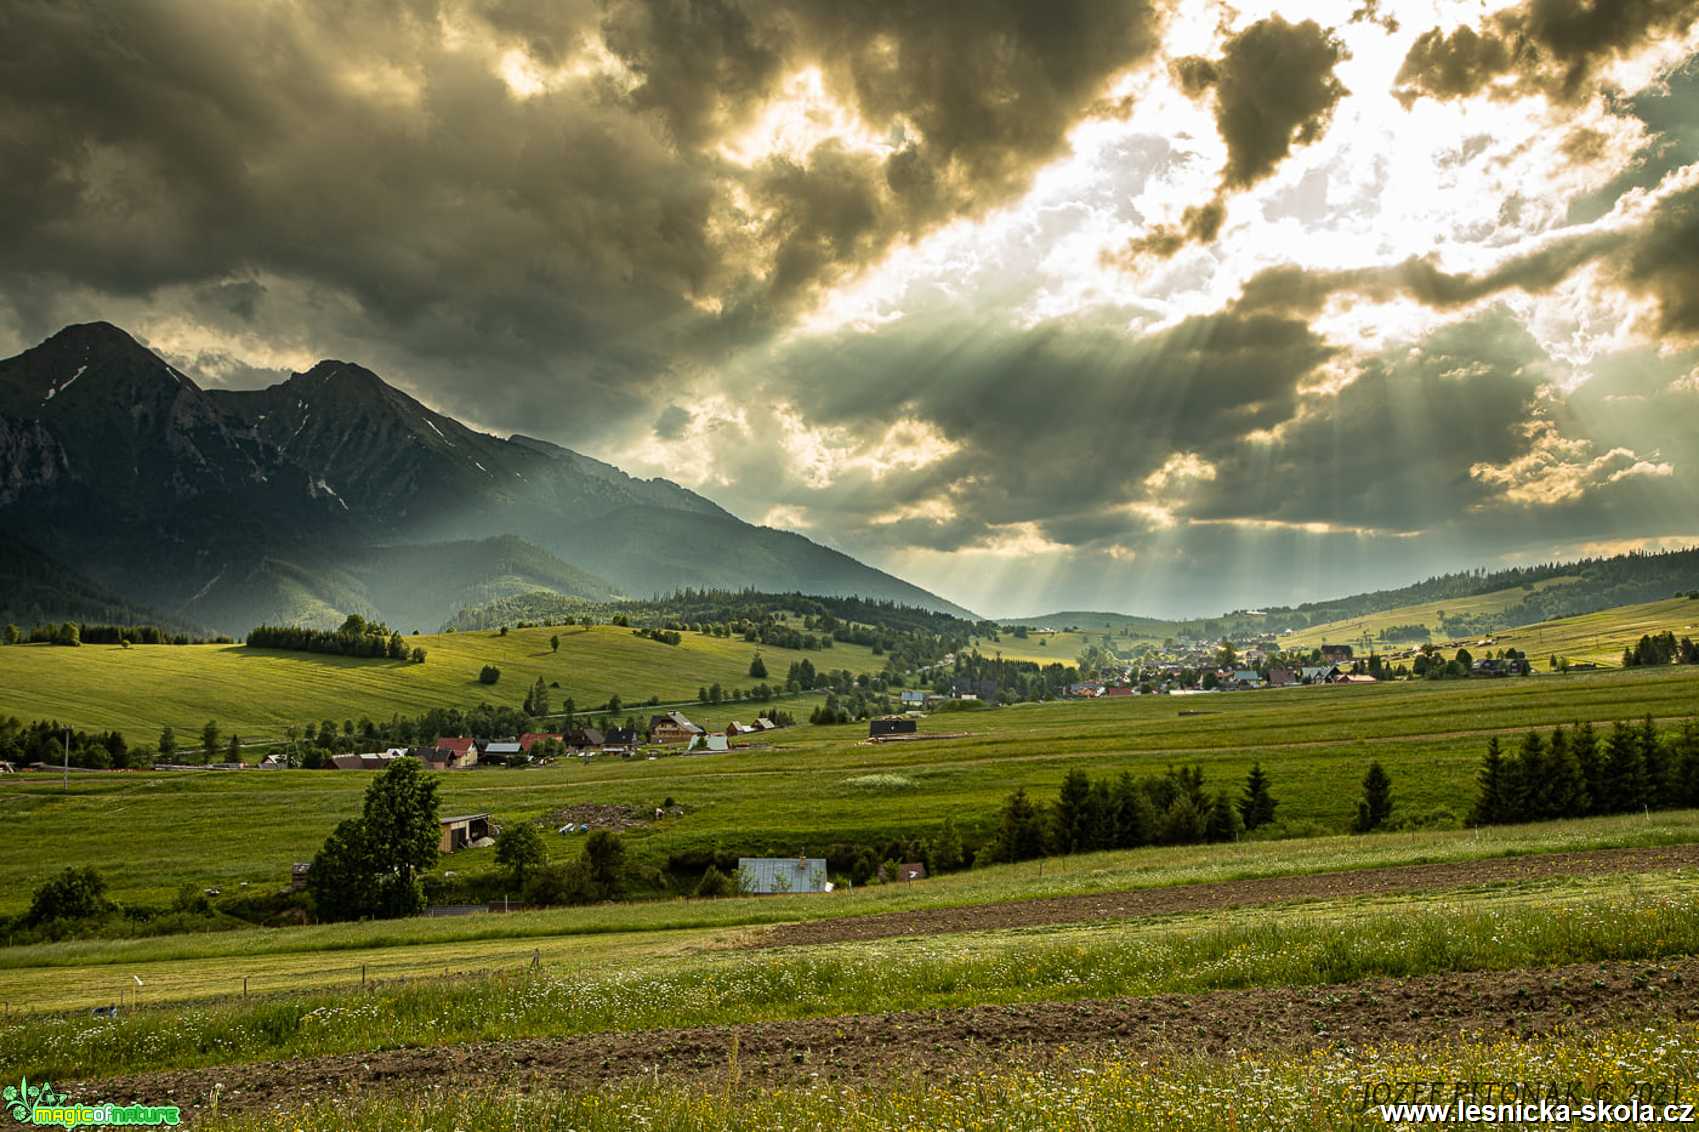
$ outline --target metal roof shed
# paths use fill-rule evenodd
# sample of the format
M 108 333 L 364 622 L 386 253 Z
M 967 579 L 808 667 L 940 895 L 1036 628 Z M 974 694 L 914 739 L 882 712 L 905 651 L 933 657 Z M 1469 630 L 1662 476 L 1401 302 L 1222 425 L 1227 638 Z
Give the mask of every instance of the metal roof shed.
M 740 858 L 738 867 L 740 888 L 745 894 L 763 894 L 821 892 L 831 891 L 827 878 L 827 863 L 823 858 L 787 857 L 783 858 Z

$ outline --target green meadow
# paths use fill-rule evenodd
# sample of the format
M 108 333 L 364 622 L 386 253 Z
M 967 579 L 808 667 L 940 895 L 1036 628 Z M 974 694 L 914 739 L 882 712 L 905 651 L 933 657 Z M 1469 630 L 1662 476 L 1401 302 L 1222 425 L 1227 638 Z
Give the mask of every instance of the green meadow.
M 425 664 L 227 645 L 58 647 L 42 644 L 0 648 L 0 715 L 57 719 L 81 729 L 121 729 L 133 743 L 151 742 L 166 723 L 187 739 L 210 718 L 248 740 L 281 738 L 285 726 L 313 720 L 416 715 L 437 707 L 468 707 L 482 702 L 518 708 L 536 678 L 550 685 L 555 708 L 569 695 L 581 709 L 598 706 L 617 694 L 629 708 L 657 696 L 662 702 L 695 701 L 699 688 L 719 682 L 727 691 L 763 683 L 783 685 L 789 664 L 808 658 L 817 668 L 880 671 L 884 663 L 866 647 L 842 644 L 828 650 L 804 651 L 764 647 L 687 631 L 676 647 L 636 636 L 630 629 L 600 626 L 476 631 L 407 638 L 428 651 Z M 770 673 L 765 682 L 751 678 L 747 672 L 758 648 Z M 479 672 L 486 663 L 499 667 L 502 675 L 494 687 L 479 683 Z M 549 643 L 558 634 L 558 653 Z
M 933 714 L 922 722 L 922 735 L 967 732 L 961 737 L 875 745 L 865 742 L 865 725 L 788 728 L 757 746 L 720 755 L 610 758 L 540 769 L 445 772 L 440 778 L 444 812 L 489 812 L 498 823 L 542 819 L 561 807 L 586 802 L 627 805 L 650 812 L 670 797 L 684 814 L 642 824 L 624 835 L 634 862 L 659 866 L 674 852 L 713 850 L 742 854 L 822 852 L 831 844 L 929 835 L 952 816 L 971 841 L 988 834 L 1002 799 L 1018 785 L 1047 801 L 1071 768 L 1097 775 L 1159 774 L 1172 765 L 1199 764 L 1209 789 L 1236 789 L 1254 760 L 1268 770 L 1280 805 L 1274 835 L 1341 834 L 1349 825 L 1365 766 L 1377 758 L 1393 776 L 1396 819 L 1455 828 L 1473 799 L 1475 778 L 1487 736 L 1586 720 L 1602 725 L 1651 714 L 1668 726 L 1699 713 L 1699 669 L 1672 668 L 1489 680 L 1303 688 L 1198 697 L 1142 697 Z M 184 884 L 225 889 L 282 884 L 292 861 L 308 860 L 337 822 L 358 812 L 368 779 L 360 771 L 73 772 L 67 789 L 56 775 L 29 773 L 0 778 L 0 811 L 15 828 L 51 831 L 51 840 L 15 839 L 0 855 L 0 909 L 16 911 L 44 878 L 66 865 L 96 865 L 121 900 L 164 903 Z M 442 868 L 488 867 L 488 851 L 468 850 Z M 548 832 L 555 856 L 576 855 L 578 839 Z

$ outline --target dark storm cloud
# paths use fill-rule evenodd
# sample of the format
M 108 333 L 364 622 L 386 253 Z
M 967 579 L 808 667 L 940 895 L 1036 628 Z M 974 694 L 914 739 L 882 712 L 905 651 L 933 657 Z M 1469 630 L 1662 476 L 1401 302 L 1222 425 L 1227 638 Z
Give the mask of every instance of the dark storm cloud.
M 1145 496 L 1144 480 L 1178 452 L 1216 453 L 1234 445 L 1248 432 L 1273 427 L 1293 415 L 1302 381 L 1335 352 L 1299 320 L 1261 313 L 1193 317 L 1157 334 L 1131 338 L 1112 316 L 1045 325 L 1018 334 L 970 324 L 869 336 L 848 335 L 806 344 L 778 362 L 766 396 L 785 396 L 820 426 L 844 428 L 863 438 L 879 436 L 896 415 L 925 421 L 958 448 L 954 454 L 911 474 L 820 494 L 799 486 L 784 501 L 857 515 L 855 525 L 916 500 L 949 498 L 958 516 L 949 522 L 910 521 L 869 529 L 858 537 L 951 549 L 983 542 L 1002 524 L 1035 523 L 1051 538 L 1072 543 L 1138 527 L 1137 521 L 1112 509 Z
M 1067 129 L 1096 101 L 1109 77 L 1153 52 L 1160 20 L 1147 0 L 1072 0 L 1038 9 L 1022 2 L 845 5 L 611 0 L 605 5 L 484 0 L 450 3 L 223 5 L 157 0 L 115 6 L 23 0 L 0 9 L 0 238 L 7 248 L 0 288 L 24 334 L 41 337 L 72 317 L 105 317 L 104 301 L 138 303 L 172 288 L 173 313 L 211 324 L 233 319 L 328 352 L 363 358 L 481 422 L 591 431 L 610 419 L 650 410 L 676 375 L 781 327 L 823 288 L 942 222 L 1011 200 L 1064 147 Z M 803 155 L 735 167 L 718 150 L 793 73 L 816 65 L 831 93 L 898 144 L 888 159 L 826 141 Z M 495 72 L 501 51 L 521 46 L 545 69 L 573 59 L 595 37 L 624 71 L 569 79 L 523 100 Z
M 1478 29 L 1465 25 L 1448 32 L 1436 28 L 1423 33 L 1410 48 L 1398 74 L 1399 96 L 1408 105 L 1423 96 L 1445 99 L 1471 96 L 1506 78 L 1511 93 L 1542 92 L 1562 104 L 1584 101 L 1593 95 L 1598 67 L 1659 37 L 1683 34 L 1699 17 L 1699 8 L 1689 0 L 1533 0 L 1524 6 L 1488 16 Z
M 1315 315 L 1333 295 L 1347 292 L 1372 301 L 1385 302 L 1402 295 L 1438 311 L 1468 304 L 1506 290 L 1516 289 L 1531 293 L 1545 292 L 1563 281 L 1578 268 L 1625 244 L 1625 236 L 1617 232 L 1593 232 L 1557 239 L 1536 250 L 1510 258 L 1492 269 L 1477 274 L 1445 272 L 1430 258 L 1413 257 L 1391 266 L 1329 271 L 1312 270 L 1290 265 L 1267 269 L 1248 280 L 1237 304 L 1241 309 L 1275 311 L 1293 315 Z
M 1688 341 L 1699 340 L 1699 254 L 1699 187 L 1691 187 L 1669 195 L 1615 261 L 1618 283 L 1657 301 L 1656 333 Z
M 692 414 L 687 410 L 677 405 L 667 405 L 657 418 L 653 427 L 654 436 L 663 439 L 676 439 L 685 433 L 692 421 Z
M 1294 25 L 1276 16 L 1254 23 L 1226 42 L 1221 59 L 1189 57 L 1176 61 L 1172 69 L 1179 88 L 1194 99 L 1214 90 L 1216 125 L 1228 153 L 1220 188 L 1212 202 L 1186 208 L 1178 228 L 1163 226 L 1132 242 L 1121 258 L 1132 261 L 1147 255 L 1166 259 L 1191 242 L 1209 242 L 1215 238 L 1224 219 L 1227 194 L 1250 187 L 1273 172 L 1295 146 L 1311 144 L 1323 135 L 1337 103 L 1348 93 L 1332 71 L 1345 54 L 1342 46 L 1330 31 L 1309 20 Z

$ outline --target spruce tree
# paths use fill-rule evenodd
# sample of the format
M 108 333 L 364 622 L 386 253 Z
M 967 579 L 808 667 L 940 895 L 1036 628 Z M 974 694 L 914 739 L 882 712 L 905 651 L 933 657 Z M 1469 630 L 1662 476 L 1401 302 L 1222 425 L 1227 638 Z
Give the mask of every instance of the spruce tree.
M 1129 772 L 1123 772 L 1117 781 L 1114 793 L 1116 826 L 1115 845 L 1119 848 L 1134 848 L 1150 844 L 1153 838 L 1156 816 L 1148 795 Z
M 1672 746 L 1671 752 L 1672 780 L 1672 805 L 1687 807 L 1699 805 L 1699 725 L 1690 719 L 1684 722 Z
M 1511 820 L 1507 798 L 1509 769 L 1503 756 L 1497 735 L 1489 738 L 1486 755 L 1477 778 L 1479 789 L 1477 798 L 1469 818 L 1469 824 L 1478 826 L 1502 823 Z
M 1023 786 L 1009 796 L 1000 815 L 999 828 L 992 846 L 991 860 L 1013 862 L 1031 859 L 1043 855 L 1044 837 L 1038 811 L 1029 800 Z
M 1254 763 L 1247 777 L 1243 795 L 1237 805 L 1244 829 L 1253 830 L 1272 822 L 1277 803 L 1270 793 L 1268 777 L 1258 763 Z
M 1083 770 L 1075 769 L 1067 772 L 1062 783 L 1054 813 L 1055 818 L 1056 848 L 1064 854 L 1084 850 L 1088 838 L 1088 812 L 1090 789 L 1090 780 Z
M 1670 777 L 1667 753 L 1662 738 L 1657 729 L 1653 717 L 1648 713 L 1638 728 L 1637 733 L 1645 779 L 1645 796 L 1642 804 L 1651 808 L 1662 808 L 1668 805 Z
M 1575 817 L 1584 815 L 1588 809 L 1585 778 L 1565 731 L 1560 725 L 1551 735 L 1548 746 L 1547 763 L 1550 786 L 1547 796 L 1550 804 L 1550 817 Z
M 933 862 L 938 872 L 954 871 L 962 866 L 964 856 L 963 843 L 952 816 L 946 816 L 937 836 L 932 843 L 932 854 Z
M 1590 814 L 1603 812 L 1604 800 L 1604 769 L 1596 733 L 1590 722 L 1582 722 L 1576 726 L 1570 745 L 1581 772 L 1585 788 L 1587 808 L 1585 812 Z
M 1245 830 L 1239 810 L 1225 789 L 1215 795 L 1205 816 L 1204 829 L 1204 839 L 1211 842 L 1236 841 Z
M 1531 730 L 1523 737 L 1519 749 L 1510 762 L 1510 788 L 1508 792 L 1509 821 L 1534 821 L 1546 816 L 1548 790 L 1546 757 L 1544 741 L 1538 733 Z
M 1646 803 L 1645 771 L 1639 738 L 1634 729 L 1619 721 L 1614 727 L 1606 743 L 1602 781 L 1603 803 L 1599 812 L 1610 813 L 1622 813 L 1640 809 Z
M 1359 802 L 1355 828 L 1357 832 L 1369 832 L 1383 825 L 1394 808 L 1390 777 L 1378 761 L 1372 761 L 1369 766 L 1362 783 L 1363 794 Z

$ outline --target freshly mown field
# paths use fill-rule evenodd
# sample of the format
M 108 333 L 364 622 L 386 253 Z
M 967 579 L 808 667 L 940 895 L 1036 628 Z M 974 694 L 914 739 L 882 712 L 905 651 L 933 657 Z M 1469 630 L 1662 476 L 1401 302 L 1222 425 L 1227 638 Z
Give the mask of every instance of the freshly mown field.
M 963 1127 L 957 1100 L 995 1126 L 993 1098 L 1028 1126 L 1164 1127 L 1162 1108 L 1195 1103 L 1213 1117 L 1192 1127 L 1349 1127 L 1350 1087 L 1450 1065 L 1468 1077 L 1529 1079 L 1655 1081 L 1697 1067 L 1687 1015 L 1699 993 L 1699 907 L 1688 899 L 1694 868 L 1590 873 L 1585 853 L 1523 880 L 1127 919 L 1086 919 L 1036 932 L 1013 928 L 748 952 L 752 932 L 705 927 L 464 943 L 458 957 L 421 944 L 415 966 L 398 965 L 405 950 L 313 956 L 281 995 L 265 974 L 243 998 L 236 972 L 277 961 L 267 954 L 180 961 L 178 969 L 216 968 L 195 1004 L 162 1002 L 167 974 L 153 967 L 92 964 L 73 986 L 68 969 L 17 970 L 0 1036 L 7 1070 L 93 1100 L 110 1096 L 186 1105 L 206 1127 L 488 1127 L 618 1127 L 617 1115 L 660 1127 L 841 1125 L 818 1090 L 836 1084 L 860 1127 Z M 1147 858 L 1164 859 L 1169 883 L 1217 871 L 1239 852 L 1256 851 L 1264 868 L 1303 868 L 1291 842 L 1187 850 L 1131 851 L 1071 863 L 1075 883 L 1125 884 Z M 94 988 L 108 992 L 143 977 L 143 1001 L 110 1020 L 63 1010 Z M 1400 846 L 1403 853 L 1459 858 L 1480 851 L 1472 836 L 1453 832 Z M 1609 842 L 1630 832 L 1624 818 L 1562 824 L 1567 845 Z M 1031 879 L 1009 867 L 974 878 L 976 900 L 1010 899 Z M 1493 852 L 1539 852 L 1551 830 L 1499 830 Z M 1662 837 L 1693 838 L 1699 814 L 1656 815 Z M 1397 835 L 1339 841 L 1378 859 Z M 1194 1086 L 1238 1089 L 1232 1096 L 1185 1098 Z M 1063 1105 L 1048 1118 L 1014 1094 Z M 744 900 L 686 905 L 716 914 Z M 359 985 L 356 959 L 370 964 L 371 984 Z M 1484 879 L 1504 858 L 1478 861 Z
M 629 629 L 599 626 L 455 633 L 407 638 L 428 651 L 425 664 L 248 648 L 242 645 L 61 647 L 33 645 L 0 648 L 0 715 L 56 719 L 77 728 L 123 730 L 132 743 L 151 742 L 168 723 L 187 741 L 209 718 L 249 740 L 281 738 L 285 726 L 323 719 L 388 720 L 393 714 L 416 715 L 435 707 L 469 707 L 482 702 L 518 708 L 536 678 L 548 683 L 555 708 L 569 695 L 581 710 L 598 706 L 617 694 L 630 709 L 656 695 L 665 703 L 696 699 L 699 688 L 719 682 L 727 691 L 763 683 L 783 685 L 790 664 L 808 658 L 818 669 L 881 670 L 884 662 L 865 647 L 840 644 L 829 650 L 806 651 L 768 648 L 687 631 L 677 647 L 638 637 Z M 770 675 L 765 682 L 748 677 L 750 663 L 759 648 Z M 481 685 L 478 673 L 488 663 L 502 669 L 499 684 Z M 550 637 L 560 635 L 560 651 L 551 651 Z M 749 705 L 741 714 L 753 716 L 759 705 Z
M 1190 698 L 1152 697 L 935 714 L 922 723 L 922 733 L 966 731 L 966 737 L 869 745 L 864 726 L 796 727 L 773 736 L 770 746 L 710 756 L 598 760 L 548 769 L 451 771 L 441 777 L 444 812 L 489 812 L 498 823 L 540 819 L 565 806 L 596 801 L 651 811 L 670 797 L 685 814 L 639 825 L 625 835 L 633 860 L 659 866 L 674 852 L 718 849 L 740 855 L 822 853 L 829 844 L 930 835 L 951 816 L 971 841 L 988 834 L 1002 799 L 1019 785 L 1048 801 L 1068 770 L 1079 766 L 1093 775 L 1156 774 L 1181 763 L 1202 766 L 1208 789 L 1237 789 L 1253 760 L 1264 764 L 1280 804 L 1274 835 L 1345 832 L 1367 762 L 1378 759 L 1394 778 L 1395 818 L 1455 828 L 1468 808 L 1487 735 L 1589 720 L 1601 725 L 1651 714 L 1669 727 L 1699 713 L 1699 669 L 1673 668 L 1496 680 L 1302 688 Z M 368 778 L 357 771 L 117 772 L 72 774 L 67 792 L 56 775 L 33 773 L 0 778 L 0 812 L 14 828 L 52 830 L 52 837 L 12 839 L 0 853 L 0 910 L 17 911 L 34 887 L 66 864 L 98 866 L 118 899 L 164 904 L 184 884 L 235 891 L 243 884 L 277 886 L 287 878 L 290 862 L 308 859 L 339 820 L 357 814 Z M 487 851 L 472 850 L 444 864 L 457 869 L 491 865 Z M 547 835 L 556 856 L 577 854 L 578 838 Z
M 1643 634 L 1673 631 L 1678 637 L 1699 632 L 1699 599 L 1675 598 L 1616 607 L 1595 613 L 1555 619 L 1492 633 L 1496 647 L 1516 647 L 1526 652 L 1541 672 L 1552 655 L 1613 666 L 1620 664 L 1624 648 L 1633 645 Z M 1518 588 L 1478 596 L 1414 605 L 1361 618 L 1321 625 L 1279 638 L 1283 648 L 1309 648 L 1324 643 L 1347 643 L 1359 646 L 1366 631 L 1382 652 L 1411 647 L 1410 643 L 1383 645 L 1378 640 L 1379 632 L 1391 626 L 1425 624 L 1433 631 L 1433 642 L 1442 646 L 1452 643 L 1440 630 L 1438 612 L 1472 615 L 1503 612 L 1519 603 L 1528 592 Z M 1571 579 L 1556 578 L 1539 583 L 1532 588 L 1541 589 L 1567 584 Z M 1476 637 L 1458 643 L 1473 645 Z
M 1359 643 L 1365 631 L 1373 639 L 1384 629 L 1407 625 L 1425 625 L 1433 631 L 1435 643 L 1443 643 L 1446 638 L 1441 631 L 1439 614 L 1475 616 L 1501 614 L 1522 602 L 1529 593 L 1574 584 L 1575 578 L 1560 577 L 1543 580 L 1527 589 L 1516 587 L 1481 594 L 1410 605 L 1386 611 L 1314 626 L 1282 637 L 1281 642 L 1284 647 L 1312 647 L 1324 643 Z

